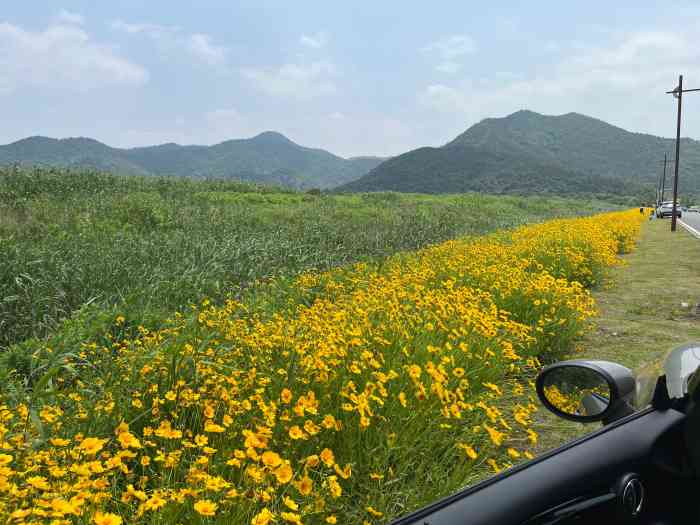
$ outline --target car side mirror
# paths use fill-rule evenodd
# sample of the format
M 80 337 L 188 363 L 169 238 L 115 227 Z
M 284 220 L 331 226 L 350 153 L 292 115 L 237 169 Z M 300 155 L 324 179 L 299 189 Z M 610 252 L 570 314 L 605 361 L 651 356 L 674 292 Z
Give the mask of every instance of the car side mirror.
M 597 421 L 607 424 L 634 412 L 634 400 L 636 388 L 635 378 L 630 370 L 623 366 L 615 363 L 604 361 L 572 360 L 554 364 L 543 369 L 536 378 L 536 388 L 539 399 L 547 409 L 562 418 L 583 423 Z

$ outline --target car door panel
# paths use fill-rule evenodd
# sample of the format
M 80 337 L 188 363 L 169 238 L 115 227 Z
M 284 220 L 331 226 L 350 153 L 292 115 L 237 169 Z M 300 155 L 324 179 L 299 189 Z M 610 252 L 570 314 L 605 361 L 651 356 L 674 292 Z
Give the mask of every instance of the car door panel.
M 641 475 L 647 489 L 648 523 L 674 523 L 670 511 L 664 516 L 664 494 L 682 484 L 678 480 L 683 471 L 672 464 L 676 459 L 657 453 L 657 443 L 679 436 L 685 414 L 673 409 L 664 410 L 647 409 L 610 424 L 591 434 L 507 471 L 394 522 L 394 525 L 524 524 L 565 523 L 573 519 L 577 523 L 586 523 L 580 519 L 589 516 L 591 520 L 616 519 L 617 501 L 603 501 L 618 478 L 626 473 L 635 472 Z M 569 515 L 566 510 L 567 506 L 576 510 L 576 505 L 584 506 L 579 512 Z M 600 501 L 586 509 L 585 502 L 602 497 Z M 646 517 L 636 523 L 647 523 Z M 676 445 L 682 448 L 682 440 Z

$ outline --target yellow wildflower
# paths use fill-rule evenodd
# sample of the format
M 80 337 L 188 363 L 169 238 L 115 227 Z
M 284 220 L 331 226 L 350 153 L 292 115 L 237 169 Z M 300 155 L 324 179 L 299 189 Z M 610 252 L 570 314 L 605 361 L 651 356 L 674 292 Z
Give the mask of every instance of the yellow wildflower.
M 103 447 L 108 440 L 91 437 L 89 437 L 82 440 L 78 448 L 88 455 L 94 455 L 98 453 Z
M 41 476 L 31 476 L 26 479 L 26 483 L 35 489 L 40 490 L 46 491 L 50 489 L 50 486 L 45 478 Z
M 469 445 L 463 443 L 459 443 L 457 446 L 464 451 L 467 456 L 471 459 L 473 460 L 477 458 L 478 457 L 477 453 L 473 447 Z
M 297 503 L 289 497 L 285 496 L 283 499 L 283 501 L 285 505 L 286 506 L 292 510 L 298 510 L 299 507 Z
M 292 479 L 293 473 L 292 469 L 288 462 L 285 462 L 278 467 L 274 470 L 274 474 L 277 480 L 281 484 L 286 484 Z
M 334 465 L 335 461 L 334 455 L 332 451 L 330 449 L 326 448 L 324 449 L 323 449 L 320 455 L 320 458 L 326 466 L 331 467 Z
M 157 510 L 165 506 L 168 501 L 158 495 L 152 495 L 146 502 L 145 500 L 144 506 L 145 510 Z
M 371 506 L 367 506 L 366 509 L 367 512 L 373 516 L 379 518 L 377 517 L 382 517 L 384 514 L 382 512 L 378 511 Z
M 32 510 L 30 509 L 19 509 L 10 513 L 10 518 L 16 520 L 22 520 L 26 517 L 32 514 Z
M 338 464 L 334 464 L 334 469 L 337 474 L 343 479 L 347 479 L 351 476 L 352 472 L 351 466 L 350 464 L 346 464 L 344 468 L 341 469 L 339 465 Z
M 93 523 L 96 525 L 122 525 L 122 518 L 116 514 L 110 513 L 104 513 L 97 511 L 93 518 Z
M 280 515 L 283 520 L 289 523 L 292 523 L 296 525 L 302 525 L 301 516 L 295 513 L 289 512 L 282 512 Z
M 342 494 L 342 489 L 340 485 L 337 481 L 336 476 L 329 476 L 328 481 L 329 491 L 332 497 L 337 498 Z
M 496 446 L 500 446 L 505 438 L 505 434 L 495 429 L 488 425 L 484 424 L 484 427 L 488 433 L 491 440 Z
M 194 505 L 194 510 L 201 515 L 210 517 L 215 515 L 218 505 L 210 500 L 204 500 L 196 501 Z
M 293 425 L 289 430 L 289 435 L 292 439 L 297 440 L 303 438 L 304 434 L 300 427 L 296 425 Z
M 209 421 L 205 424 L 204 429 L 204 431 L 207 432 L 216 433 L 220 433 L 225 431 L 225 427 L 219 425 Z
M 313 481 L 309 477 L 305 475 L 299 482 L 295 484 L 296 488 L 302 495 L 306 496 L 310 494 L 313 488 Z
M 78 508 L 71 503 L 63 499 L 59 498 L 54 498 L 51 502 L 51 507 L 53 511 L 62 514 L 78 514 Z
M 288 404 L 289 404 L 292 398 L 292 394 L 290 390 L 286 388 L 284 388 L 281 393 L 280 397 L 283 403 Z
M 274 521 L 275 517 L 274 513 L 270 512 L 267 508 L 265 508 L 253 517 L 251 521 L 251 525 L 269 525 L 271 521 Z
M 262 455 L 262 461 L 266 466 L 271 467 L 276 467 L 282 463 L 281 457 L 276 453 L 272 451 L 265 451 Z

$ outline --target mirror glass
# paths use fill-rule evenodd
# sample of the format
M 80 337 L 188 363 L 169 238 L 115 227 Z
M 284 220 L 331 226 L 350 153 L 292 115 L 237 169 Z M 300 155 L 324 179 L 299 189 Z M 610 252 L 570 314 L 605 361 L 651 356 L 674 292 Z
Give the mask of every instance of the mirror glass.
M 610 387 L 604 376 L 594 370 L 585 367 L 573 366 L 555 368 L 549 371 L 543 379 L 543 388 L 545 397 L 550 404 L 561 412 L 573 416 L 591 417 L 599 415 L 607 409 L 610 403 L 611 394 Z

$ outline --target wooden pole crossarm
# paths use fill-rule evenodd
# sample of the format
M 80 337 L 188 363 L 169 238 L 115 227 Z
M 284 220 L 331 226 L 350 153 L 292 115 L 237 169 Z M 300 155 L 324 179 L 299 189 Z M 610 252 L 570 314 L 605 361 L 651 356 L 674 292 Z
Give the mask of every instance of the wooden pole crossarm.
M 696 88 L 692 89 L 684 89 L 679 91 L 678 89 L 670 90 L 672 91 L 667 91 L 666 94 L 676 94 L 680 92 L 683 93 L 696 91 L 700 91 L 700 88 Z

